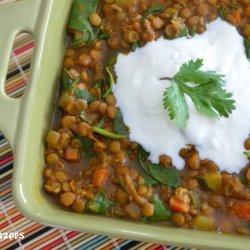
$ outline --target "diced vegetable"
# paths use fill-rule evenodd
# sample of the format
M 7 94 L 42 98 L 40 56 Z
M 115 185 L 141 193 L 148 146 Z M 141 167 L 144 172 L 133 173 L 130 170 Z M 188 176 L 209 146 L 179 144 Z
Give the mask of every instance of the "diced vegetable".
M 95 171 L 93 175 L 93 178 L 92 183 L 95 187 L 99 187 L 103 186 L 108 179 L 110 174 L 108 169 L 106 168 L 102 168 L 95 170 Z
M 232 209 L 235 215 L 236 215 L 242 218 L 247 221 L 250 221 L 250 201 L 245 201 L 243 202 L 234 204 Z
M 109 207 L 113 206 L 115 204 L 111 201 L 107 200 L 105 193 L 101 192 L 102 193 L 98 193 L 93 200 L 89 201 L 86 208 L 91 212 L 98 214 L 103 214 L 107 213 Z
M 214 218 L 206 216 L 200 215 L 197 216 L 197 218 L 196 216 L 192 222 L 192 224 L 195 228 L 196 227 L 200 229 L 207 230 L 211 230 L 215 228 L 214 222 L 215 224 Z
M 195 191 L 190 191 L 189 194 L 190 192 L 190 196 L 193 204 L 196 209 L 199 209 L 200 207 L 200 200 L 197 192 Z
M 189 205 L 183 201 L 179 200 L 177 197 L 173 196 L 170 199 L 170 209 L 175 212 L 183 213 L 187 213 L 189 210 Z
M 132 202 L 128 204 L 125 208 L 125 210 L 132 219 L 137 220 L 141 217 L 141 210 L 139 206 L 136 204 L 138 203 Z
M 89 15 L 94 12 L 96 12 L 99 0 L 75 0 L 72 9 L 71 14 L 69 19 L 68 28 L 69 30 L 74 32 L 74 38 L 72 42 L 72 45 L 76 47 L 80 47 L 85 44 L 90 42 L 94 39 L 95 35 L 95 31 L 89 20 Z
M 66 149 L 65 156 L 66 160 L 71 162 L 75 162 L 79 160 L 79 155 L 80 157 L 79 150 L 77 148 L 73 148 L 69 147 Z
M 171 212 L 167 206 L 162 203 L 162 202 L 156 194 L 153 199 L 154 211 L 154 212 L 153 216 L 152 216 L 147 219 L 151 222 L 166 221 L 168 221 L 169 220 L 171 216 Z
M 208 173 L 202 178 L 204 182 L 204 183 L 208 189 L 214 192 L 216 192 L 220 191 L 222 183 L 222 177 L 220 173 L 218 172 L 214 173 Z

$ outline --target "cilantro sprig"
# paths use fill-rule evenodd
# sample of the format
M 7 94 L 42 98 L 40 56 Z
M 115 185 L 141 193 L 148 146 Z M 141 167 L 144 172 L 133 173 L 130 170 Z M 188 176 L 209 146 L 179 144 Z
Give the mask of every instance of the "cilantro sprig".
M 175 121 L 179 128 L 184 128 L 189 117 L 189 113 L 188 106 L 185 95 L 189 96 L 193 102 L 196 108 L 199 112 L 211 117 L 229 117 L 229 116 L 235 108 L 235 102 L 232 98 L 232 94 L 226 91 L 224 87 L 225 83 L 224 76 L 213 71 L 203 71 L 200 69 L 203 65 L 203 59 L 198 59 L 195 61 L 191 60 L 181 66 L 179 71 L 171 78 L 162 78 L 161 80 L 171 80 L 171 85 L 165 90 L 163 102 L 164 108 L 168 110 L 170 119 Z

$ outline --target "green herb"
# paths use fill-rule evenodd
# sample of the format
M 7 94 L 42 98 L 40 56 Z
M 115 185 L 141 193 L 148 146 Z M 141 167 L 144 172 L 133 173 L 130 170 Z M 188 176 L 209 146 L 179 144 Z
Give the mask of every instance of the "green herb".
M 246 225 L 246 226 L 250 231 L 250 223 L 249 221 Z
M 75 32 L 76 35 L 74 37 L 72 41 L 72 45 L 76 47 L 80 47 L 82 44 L 86 43 L 90 43 L 95 37 L 95 30 L 91 24 L 89 20 L 89 15 L 92 13 L 97 11 L 98 4 L 99 0 L 75 0 L 73 4 L 70 16 L 68 25 L 68 29 Z
M 203 64 L 203 59 L 197 59 L 196 61 L 190 60 L 189 62 L 182 65 L 176 75 L 172 78 L 163 78 L 171 81 L 171 86 L 165 90 L 163 102 L 164 108 L 168 110 L 170 119 L 175 121 L 179 128 L 184 128 L 189 117 L 188 105 L 184 94 L 188 95 L 192 100 L 196 108 L 199 112 L 211 117 L 228 117 L 235 108 L 235 102 L 232 98 L 232 94 L 226 91 L 223 87 L 225 83 L 224 76 L 212 71 L 204 71 L 200 70 Z M 190 85 L 191 82 L 194 85 Z
M 81 89 L 75 88 L 73 89 L 74 93 L 74 94 L 76 98 L 77 99 L 83 99 L 87 101 L 87 103 L 89 103 L 97 99 L 96 98 L 96 97 L 87 91 Z
M 149 186 L 154 186 L 158 184 L 159 184 L 158 181 L 153 178 L 149 175 L 148 174 L 144 174 L 143 177 L 144 180 L 146 185 Z
M 225 20 L 226 18 L 226 14 L 225 7 L 223 6 L 219 8 L 219 15 L 221 18 L 221 19 Z
M 150 161 L 148 160 L 149 154 L 147 151 L 146 152 L 140 144 L 138 147 L 138 156 L 140 164 L 144 170 L 149 176 L 150 174 L 149 169 Z
M 237 9 L 237 6 L 232 0 L 228 7 L 231 9 Z
M 103 117 L 102 119 L 100 119 L 98 123 L 97 122 L 96 127 L 101 128 L 105 127 L 104 126 L 105 120 Z
M 181 31 L 179 35 L 179 37 L 189 37 L 189 31 L 185 26 Z
M 246 55 L 249 60 L 250 60 L 250 41 L 246 38 L 244 38 L 244 43 Z
M 119 134 L 125 134 L 127 133 L 127 129 L 123 119 L 123 117 L 121 113 L 120 109 L 119 109 L 116 115 L 114 123 L 114 131 Z
M 93 200 L 89 201 L 89 203 L 87 205 L 87 209 L 91 212 L 98 214 L 103 214 L 107 213 L 108 208 L 114 205 L 114 202 L 107 200 L 105 193 L 101 192 L 102 193 L 98 193 Z
M 247 151 L 243 152 L 247 157 L 249 160 L 250 158 L 250 151 Z
M 126 191 L 126 185 L 125 184 L 122 176 L 119 176 L 118 178 L 118 182 L 122 188 L 122 189 Z
M 113 51 L 113 50 L 109 52 L 107 62 L 107 66 L 112 67 L 110 66 L 114 66 L 117 62 L 118 51 L 117 53 L 117 51 Z
M 109 88 L 103 96 L 104 98 L 111 94 L 112 93 L 113 85 L 115 84 L 113 76 L 108 67 L 106 67 L 106 69 L 108 81 L 110 85 L 110 86 Z
M 110 32 L 104 32 L 100 31 L 97 35 L 97 37 L 96 35 L 97 40 L 108 40 L 110 36 L 109 33 Z
M 146 11 L 142 17 L 142 21 L 143 20 L 147 18 L 153 14 L 162 12 L 164 10 L 164 6 L 160 4 L 157 4 L 153 6 Z
M 92 149 L 93 143 L 88 137 L 87 137 L 80 136 L 76 138 L 81 142 L 84 154 L 84 158 L 85 160 L 89 160 L 92 157 L 93 153 Z
M 86 122 L 89 123 L 91 122 L 88 114 L 86 111 L 84 111 L 80 114 L 79 115 L 79 116 L 81 120 Z
M 147 219 L 151 222 L 167 221 L 169 220 L 171 216 L 171 212 L 169 208 L 162 203 L 162 202 L 156 194 L 153 198 L 154 212 L 153 216 L 152 216 Z
M 141 41 L 137 41 L 139 42 L 132 43 L 130 47 L 131 51 L 135 51 L 137 48 L 141 48 L 142 46 L 142 42 Z
M 117 134 L 113 133 L 101 128 L 94 126 L 92 127 L 92 131 L 101 135 L 107 137 L 114 139 L 121 139 L 126 138 L 126 135 Z
M 170 187 L 175 188 L 178 186 L 180 181 L 178 172 L 175 168 L 170 166 L 166 167 L 161 164 L 154 164 L 149 160 L 148 159 L 149 153 L 144 150 L 140 145 L 138 148 L 138 155 L 139 161 L 141 165 L 145 171 L 151 178 L 155 180 L 159 183 L 166 185 Z
M 200 200 L 197 192 L 195 191 L 189 191 L 192 202 L 195 208 L 195 209 L 199 209 L 200 207 Z
M 151 164 L 149 167 L 150 175 L 160 183 L 170 187 L 173 188 L 174 188 L 178 187 L 180 182 L 179 177 L 178 171 L 173 167 L 166 167 L 160 164 Z
M 76 84 L 80 81 L 80 77 L 78 77 L 74 82 L 73 80 L 70 76 L 68 71 L 64 68 L 62 74 L 61 80 L 62 84 L 62 91 L 66 91 L 73 87 Z

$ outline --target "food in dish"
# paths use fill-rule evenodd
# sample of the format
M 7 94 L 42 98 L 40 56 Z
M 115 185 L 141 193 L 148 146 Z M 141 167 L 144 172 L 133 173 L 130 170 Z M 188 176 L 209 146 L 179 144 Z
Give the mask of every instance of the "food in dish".
M 250 234 L 249 224 L 250 218 L 250 170 L 248 162 L 250 143 L 247 130 L 248 108 L 241 106 L 247 102 L 248 90 L 246 77 L 249 73 L 250 8 L 249 1 L 189 1 L 109 0 L 99 1 L 75 0 L 73 5 L 68 27 L 71 38 L 71 45 L 66 51 L 63 66 L 59 96 L 52 126 L 46 137 L 44 180 L 44 190 L 64 208 L 80 213 L 92 213 L 131 219 L 148 223 L 158 222 L 171 223 L 180 227 L 194 228 L 224 232 Z M 206 101 L 202 98 L 206 93 L 208 97 Z

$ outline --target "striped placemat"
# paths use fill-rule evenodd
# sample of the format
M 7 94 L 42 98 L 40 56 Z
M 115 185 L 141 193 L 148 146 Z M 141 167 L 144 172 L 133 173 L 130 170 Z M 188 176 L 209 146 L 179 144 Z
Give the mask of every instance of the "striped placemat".
M 92 235 L 88 233 L 72 231 L 50 227 L 35 223 L 26 218 L 18 211 L 13 202 L 12 195 L 13 156 L 10 146 L 4 137 L 0 132 L 0 250 L 28 249 L 26 250 L 41 249 L 45 250 L 54 249 L 58 249 L 62 250 L 66 249 L 103 250 L 124 250 L 128 249 L 137 250 L 156 250 L 185 249 L 175 247 L 163 246 L 156 244 L 141 242 L 98 235 Z M 19 97 L 24 93 L 26 84 L 28 80 L 30 64 L 34 42 L 31 35 L 23 33 L 17 36 L 10 57 L 9 68 L 6 80 L 5 90 L 8 95 L 12 97 Z M 5 233 L 9 234 L 14 233 L 24 234 L 24 239 L 4 239 Z M 0 0 L 0 5 L 9 2 L 13 2 L 16 0 Z

